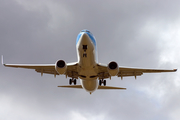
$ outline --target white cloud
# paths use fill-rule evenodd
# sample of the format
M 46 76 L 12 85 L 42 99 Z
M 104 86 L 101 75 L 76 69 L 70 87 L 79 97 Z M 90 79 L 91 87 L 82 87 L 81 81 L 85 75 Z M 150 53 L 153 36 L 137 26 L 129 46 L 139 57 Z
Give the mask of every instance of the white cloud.
M 71 118 L 71 120 L 103 120 L 105 118 L 104 115 L 100 114 L 101 115 L 95 115 L 88 113 L 81 112 L 83 113 L 81 113 L 76 111 L 72 111 L 70 114 Z
M 177 110 L 171 111 L 170 118 L 172 120 L 179 120 L 180 116 L 179 112 L 180 114 L 180 109 L 179 108 L 175 109 Z
M 49 27 L 53 29 L 56 29 L 62 27 L 64 28 L 65 27 L 64 24 L 71 24 L 73 21 L 74 17 L 71 13 L 68 8 L 65 4 L 56 2 L 57 1 L 41 0 L 16 0 L 20 5 L 24 7 L 24 9 L 28 10 L 29 11 L 36 11 L 48 14 L 50 14 L 51 20 L 49 23 Z
M 73 111 L 70 116 L 71 116 L 71 120 L 88 120 L 88 119 L 79 113 L 74 111 Z

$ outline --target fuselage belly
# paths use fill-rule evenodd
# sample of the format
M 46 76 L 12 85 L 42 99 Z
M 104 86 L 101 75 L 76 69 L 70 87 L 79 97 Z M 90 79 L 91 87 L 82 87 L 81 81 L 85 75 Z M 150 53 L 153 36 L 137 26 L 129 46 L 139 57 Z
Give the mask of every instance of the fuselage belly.
M 78 69 L 79 77 L 81 80 L 81 84 L 83 88 L 87 91 L 91 93 L 97 89 L 98 87 L 97 75 L 98 71 L 97 66 L 96 52 L 97 54 L 96 47 L 96 43 L 95 39 L 92 34 L 88 31 L 84 31 L 86 32 L 81 32 L 78 36 L 76 44 L 77 49 L 78 65 Z

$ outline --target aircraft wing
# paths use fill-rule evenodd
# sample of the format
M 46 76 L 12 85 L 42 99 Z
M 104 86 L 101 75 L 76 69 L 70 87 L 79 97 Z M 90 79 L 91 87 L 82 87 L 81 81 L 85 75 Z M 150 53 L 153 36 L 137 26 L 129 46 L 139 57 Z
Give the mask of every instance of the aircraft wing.
M 55 76 L 60 74 L 56 71 L 55 66 L 55 64 L 6 64 L 2 63 L 5 67 L 9 67 L 20 68 L 30 69 L 34 69 L 36 72 L 41 73 L 42 76 L 43 74 L 44 73 L 49 74 L 53 74 Z M 68 63 L 67 66 L 67 70 L 65 74 L 65 75 L 69 77 L 73 77 L 77 79 L 78 78 L 77 67 L 77 63 Z
M 123 67 L 119 67 L 119 71 L 117 75 L 117 76 L 122 78 L 124 77 L 131 76 L 135 76 L 136 79 L 136 76 L 140 76 L 144 73 L 154 73 L 169 72 L 174 72 L 178 70 L 176 69 L 151 69 L 139 68 Z M 107 70 L 107 65 L 104 65 L 98 64 L 98 69 L 99 73 L 98 75 L 100 79 L 103 78 L 109 78 L 111 77 Z
M 56 71 L 55 68 L 55 64 L 2 64 L 6 67 L 9 67 L 20 68 L 33 69 L 37 72 L 39 72 L 43 74 L 44 73 L 50 74 L 54 74 L 59 75 Z

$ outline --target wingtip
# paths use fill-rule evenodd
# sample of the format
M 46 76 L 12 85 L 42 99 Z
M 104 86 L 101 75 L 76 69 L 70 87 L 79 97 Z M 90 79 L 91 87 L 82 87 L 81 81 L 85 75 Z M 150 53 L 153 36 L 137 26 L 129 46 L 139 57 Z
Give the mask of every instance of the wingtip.
M 6 65 L 3 60 L 3 55 L 1 55 L 1 63 L 3 66 L 7 66 Z
M 3 55 L 1 55 L 1 61 L 2 65 L 4 65 L 3 60 Z
M 175 73 L 177 70 L 178 69 L 174 69 Z

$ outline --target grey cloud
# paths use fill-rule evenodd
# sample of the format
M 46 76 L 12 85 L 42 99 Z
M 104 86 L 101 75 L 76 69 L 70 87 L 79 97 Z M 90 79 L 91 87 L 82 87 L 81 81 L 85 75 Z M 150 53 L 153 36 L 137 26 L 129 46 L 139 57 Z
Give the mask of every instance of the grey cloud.
M 52 5 L 57 5 L 55 10 L 48 4 L 42 4 L 43 9 L 39 10 L 31 10 L 25 9 L 26 6 L 21 5 L 14 0 L 4 1 L 0 0 L 0 54 L 3 54 L 6 63 L 55 63 L 56 60 L 63 59 L 68 62 L 76 61 L 76 54 L 75 43 L 76 37 L 80 30 L 86 28 L 90 30 L 95 36 L 97 40 L 98 46 L 99 62 L 107 63 L 113 60 L 117 61 L 119 65 L 126 66 L 155 68 L 162 66 L 165 68 L 178 67 L 179 63 L 175 64 L 170 63 L 160 64 L 160 56 L 163 50 L 159 45 L 162 40 L 159 36 L 158 30 L 163 30 L 163 27 L 154 32 L 150 32 L 146 29 L 144 29 L 149 21 L 158 21 L 158 26 L 162 21 L 162 26 L 170 24 L 179 19 L 179 12 L 178 1 L 140 1 L 142 0 L 128 2 L 126 1 L 95 1 L 60 1 L 54 0 L 45 2 L 54 3 Z M 83 90 L 57 88 L 58 85 L 67 85 L 69 80 L 62 76 L 55 78 L 50 75 L 45 75 L 41 78 L 39 74 L 32 70 L 7 68 L 0 66 L 0 107 L 0 113 L 1 119 L 43 119 L 47 120 L 52 119 L 72 119 L 72 112 L 79 113 L 87 119 L 91 116 L 95 118 L 101 115 L 106 119 L 123 119 L 128 120 L 135 119 L 146 119 L 153 120 L 157 119 L 170 120 L 172 111 L 178 110 L 179 91 L 178 87 L 174 84 L 174 79 L 178 79 L 177 73 L 157 74 L 145 74 L 136 80 L 132 77 L 126 78 L 122 81 L 118 78 L 114 77 L 107 81 L 108 85 L 116 86 L 127 87 L 127 91 L 96 91 L 91 95 Z M 53 16 L 61 23 L 54 28 L 49 26 L 52 22 Z M 56 12 L 63 9 L 71 14 L 70 19 L 64 15 L 62 11 Z M 165 93 L 163 94 L 159 101 L 160 89 Z M 153 96 L 147 91 L 152 89 Z M 174 60 L 179 60 L 178 56 Z M 165 89 L 167 87 L 170 91 Z M 38 2 L 43 2 L 39 0 Z

